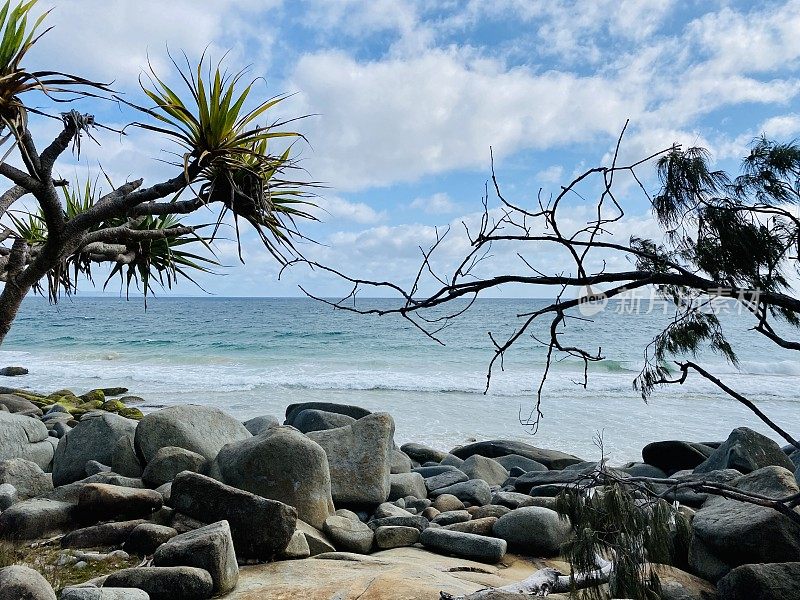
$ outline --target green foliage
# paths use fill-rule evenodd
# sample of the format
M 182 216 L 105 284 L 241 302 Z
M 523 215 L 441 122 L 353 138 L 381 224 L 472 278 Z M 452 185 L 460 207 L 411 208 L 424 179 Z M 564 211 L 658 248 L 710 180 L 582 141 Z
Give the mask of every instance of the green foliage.
M 688 522 L 684 516 L 664 500 L 656 499 L 618 483 L 613 483 L 605 487 L 584 489 L 565 489 L 557 499 L 557 512 L 571 520 L 576 534 L 562 551 L 571 564 L 571 575 L 593 571 L 596 567 L 596 556 L 604 557 L 612 563 L 612 575 L 609 581 L 608 592 L 601 586 L 590 587 L 581 592 L 582 596 L 591 600 L 606 600 L 610 598 L 629 598 L 637 600 L 658 600 L 660 596 L 660 583 L 656 570 L 650 567 L 651 563 L 670 563 L 676 545 L 681 544 L 687 534 Z
M 284 261 L 282 249 L 295 253 L 292 238 L 301 237 L 294 225 L 294 219 L 315 219 L 303 207 L 312 206 L 304 189 L 312 184 L 284 179 L 288 171 L 296 169 L 291 153 L 291 143 L 280 155 L 269 152 L 268 141 L 284 137 L 290 142 L 303 137 L 299 133 L 278 129 L 283 123 L 258 126 L 257 121 L 287 97 L 275 96 L 247 111 L 246 104 L 255 82 L 243 85 L 243 70 L 231 76 L 223 71 L 220 64 L 206 70 L 204 57 L 193 70 L 187 61 L 185 69 L 172 61 L 189 94 L 183 98 L 174 91 L 151 69 L 148 83 L 142 82 L 142 89 L 154 104 L 153 109 L 132 105 L 157 120 L 159 124 L 137 123 L 132 125 L 162 134 L 176 141 L 184 150 L 182 163 L 189 179 L 200 184 L 199 196 L 209 203 L 218 201 L 223 205 L 218 218 L 219 224 L 229 210 L 234 215 L 238 240 L 238 218 L 243 218 L 255 228 L 266 248 L 279 260 Z M 196 177 L 188 174 L 193 165 L 200 171 Z

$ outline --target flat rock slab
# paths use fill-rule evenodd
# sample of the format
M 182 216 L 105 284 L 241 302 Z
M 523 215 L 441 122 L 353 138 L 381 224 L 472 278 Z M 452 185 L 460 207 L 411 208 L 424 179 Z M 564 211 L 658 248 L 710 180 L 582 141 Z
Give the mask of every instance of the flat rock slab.
M 439 597 L 439 591 L 445 591 L 456 595 L 470 593 L 489 586 L 499 586 L 523 579 L 538 568 L 555 565 L 539 561 L 533 562 L 509 555 L 504 558 L 505 569 L 466 560 L 442 556 L 415 548 L 397 548 L 365 556 L 336 553 L 327 556 L 348 560 L 310 559 L 277 562 L 241 568 L 238 586 L 225 600 L 332 600 L 430 600 Z

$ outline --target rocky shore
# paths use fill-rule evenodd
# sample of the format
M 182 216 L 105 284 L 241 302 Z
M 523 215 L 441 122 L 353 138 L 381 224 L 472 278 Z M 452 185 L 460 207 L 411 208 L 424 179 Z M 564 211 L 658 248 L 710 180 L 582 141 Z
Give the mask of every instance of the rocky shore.
M 171 406 L 143 416 L 124 388 L 93 390 L 78 397 L 67 389 L 46 395 L 5 388 L 0 392 L 0 512 L 0 599 L 63 600 L 200 600 L 217 596 L 242 599 L 325 598 L 373 600 L 459 598 L 521 580 L 545 566 L 570 573 L 559 554 L 573 532 L 570 522 L 555 512 L 556 497 L 567 486 L 579 485 L 596 471 L 597 463 L 564 452 L 506 440 L 479 441 L 444 452 L 414 442 L 396 447 L 392 416 L 342 404 L 308 403 L 289 405 L 283 420 L 267 415 L 242 423 L 218 409 L 195 405 Z M 657 565 L 665 600 L 739 599 L 786 600 L 800 598 L 800 525 L 775 509 L 680 488 L 671 498 L 692 521 L 689 548 L 674 552 L 669 565 Z M 800 454 L 746 428 L 738 428 L 724 442 L 657 441 L 642 448 L 642 461 L 614 468 L 617 476 L 723 483 L 733 491 L 755 492 L 767 499 L 799 495 Z M 484 592 L 481 599 L 526 597 L 505 592 Z

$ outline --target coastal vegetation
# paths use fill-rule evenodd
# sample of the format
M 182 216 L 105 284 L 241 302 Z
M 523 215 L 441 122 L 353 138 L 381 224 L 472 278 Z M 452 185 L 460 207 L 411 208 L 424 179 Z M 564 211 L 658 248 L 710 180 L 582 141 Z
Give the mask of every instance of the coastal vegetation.
M 293 241 L 301 236 L 295 223 L 309 218 L 308 184 L 291 176 L 298 171 L 293 156 L 293 143 L 303 136 L 286 128 L 287 122 L 270 121 L 270 111 L 286 96 L 254 99 L 256 81 L 247 82 L 243 71 L 228 73 L 221 63 L 213 64 L 204 57 L 195 64 L 170 59 L 175 71 L 168 77 L 151 69 L 141 81 L 144 100 L 140 105 L 115 94 L 110 85 L 51 70 L 31 71 L 26 68 L 25 56 L 48 30 L 42 28 L 47 12 L 33 21 L 36 0 L 13 4 L 8 0 L 0 10 L 0 129 L 5 145 L 0 174 L 10 184 L 0 197 L 0 217 L 6 217 L 0 236 L 0 278 L 5 283 L 0 298 L 0 344 L 6 336 L 25 296 L 32 291 L 47 295 L 52 302 L 75 291 L 79 278 L 91 279 L 97 265 L 107 265 L 108 279 L 119 277 L 128 290 L 136 285 L 146 297 L 156 285 L 171 287 L 182 277 L 191 280 L 193 272 L 209 270 L 215 263 L 211 243 L 229 215 L 239 240 L 239 221 L 253 227 L 266 250 L 279 262 L 294 254 Z M 118 184 L 105 177 L 105 190 L 96 177 L 72 183 L 58 176 L 57 159 L 70 148 L 79 159 L 81 145 L 100 125 L 93 116 L 74 109 L 55 115 L 34 106 L 34 102 L 66 103 L 86 98 L 120 102 L 139 112 L 145 119 L 132 122 L 125 130 L 141 129 L 156 133 L 174 149 L 174 176 L 146 187 L 142 178 Z M 42 150 L 28 124 L 49 117 L 61 122 L 61 132 Z M 190 224 L 184 219 L 208 206 L 217 211 L 211 223 Z M 32 209 L 23 201 L 31 197 L 35 203 Z M 274 143 L 282 144 L 279 151 L 271 150 Z M 167 83 L 177 77 L 178 88 Z M 6 160 L 14 157 L 17 166 Z

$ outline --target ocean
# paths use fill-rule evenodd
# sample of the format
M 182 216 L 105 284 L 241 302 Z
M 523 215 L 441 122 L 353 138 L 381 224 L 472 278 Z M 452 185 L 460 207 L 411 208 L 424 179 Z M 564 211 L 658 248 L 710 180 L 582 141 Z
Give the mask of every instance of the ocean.
M 504 371 L 496 370 L 488 394 L 483 394 L 491 352 L 488 330 L 503 338 L 518 324 L 517 314 L 534 310 L 548 301 L 532 299 L 481 299 L 440 336 L 447 345 L 437 345 L 401 318 L 354 315 L 306 298 L 157 297 L 149 299 L 146 311 L 141 299 L 75 296 L 53 306 L 41 298 L 27 298 L 0 352 L 0 365 L 25 365 L 31 374 L 0 383 L 47 392 L 66 387 L 79 393 L 95 387 L 123 386 L 145 399 L 144 412 L 173 404 L 194 403 L 218 407 L 243 420 L 267 413 L 282 418 L 287 404 L 306 401 L 328 401 L 360 405 L 374 411 L 389 411 L 397 422 L 396 442 L 419 441 L 444 450 L 474 440 L 498 438 L 515 439 L 597 460 L 600 454 L 593 440 L 600 431 L 606 455 L 613 463 L 639 459 L 642 446 L 660 439 L 723 440 L 734 427 L 748 426 L 781 441 L 744 407 L 693 375 L 686 384 L 657 389 L 647 405 L 632 387 L 646 344 L 670 318 L 659 310 L 630 315 L 624 305 L 613 302 L 589 321 L 569 320 L 566 339 L 602 350 L 606 360 L 590 365 L 588 387 L 581 386 L 583 364 L 573 359 L 557 361 L 544 387 L 542 422 L 535 436 L 519 422 L 532 410 L 547 351 L 528 335 L 506 356 Z M 750 330 L 751 320 L 733 312 L 722 317 L 729 337 L 741 358 L 738 370 L 716 355 L 703 353 L 702 363 L 792 433 L 800 435 L 800 364 L 795 353 L 779 349 Z M 386 307 L 396 302 L 388 299 L 362 299 L 362 306 Z M 541 339 L 547 334 L 544 321 L 532 332 Z

